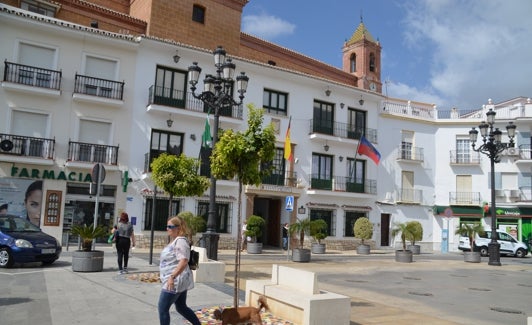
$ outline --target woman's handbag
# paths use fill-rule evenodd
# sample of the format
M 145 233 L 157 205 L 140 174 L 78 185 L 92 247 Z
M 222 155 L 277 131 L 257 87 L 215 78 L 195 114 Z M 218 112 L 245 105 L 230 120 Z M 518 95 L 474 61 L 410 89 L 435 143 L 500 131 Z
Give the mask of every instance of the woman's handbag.
M 199 266 L 199 252 L 196 251 L 191 248 L 190 251 L 190 256 L 188 262 L 189 268 L 192 270 L 197 270 Z

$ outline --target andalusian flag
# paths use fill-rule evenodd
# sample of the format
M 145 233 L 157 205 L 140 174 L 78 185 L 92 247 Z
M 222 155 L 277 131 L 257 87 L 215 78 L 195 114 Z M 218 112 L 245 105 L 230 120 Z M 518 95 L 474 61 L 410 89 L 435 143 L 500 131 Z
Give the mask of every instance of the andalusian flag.
M 207 118 L 205 124 L 205 128 L 202 137 L 202 147 L 206 148 L 210 148 L 212 145 L 212 138 L 210 130 L 209 115 L 208 113 Z
M 289 161 L 293 161 L 293 156 L 291 144 L 290 135 L 291 117 L 290 115 L 289 124 L 286 133 L 285 139 L 284 152 L 284 158 Z

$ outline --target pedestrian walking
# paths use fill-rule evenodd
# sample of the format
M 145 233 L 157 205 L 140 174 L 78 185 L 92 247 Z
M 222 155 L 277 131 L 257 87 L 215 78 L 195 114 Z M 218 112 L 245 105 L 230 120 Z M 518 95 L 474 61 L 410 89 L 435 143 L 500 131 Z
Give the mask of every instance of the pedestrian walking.
M 121 274 L 128 273 L 129 251 L 131 247 L 135 248 L 135 239 L 133 226 L 129 222 L 129 218 L 127 212 L 122 212 L 120 216 L 118 226 L 116 231 L 117 233 L 115 242 L 117 251 L 118 265 L 119 270 L 118 273 Z
M 167 221 L 167 233 L 170 238 L 170 244 L 165 247 L 161 252 L 160 261 L 160 279 L 162 283 L 162 289 L 159 297 L 158 306 L 160 325 L 170 325 L 170 309 L 173 304 L 178 312 L 193 325 L 201 325 L 200 321 L 193 311 L 186 305 L 187 294 L 188 290 L 194 288 L 193 274 L 188 265 L 188 261 L 190 254 L 190 242 L 192 237 L 185 221 L 182 217 L 174 216 Z
M 283 250 L 287 250 L 288 248 L 288 223 L 285 223 L 282 228 L 282 240 Z

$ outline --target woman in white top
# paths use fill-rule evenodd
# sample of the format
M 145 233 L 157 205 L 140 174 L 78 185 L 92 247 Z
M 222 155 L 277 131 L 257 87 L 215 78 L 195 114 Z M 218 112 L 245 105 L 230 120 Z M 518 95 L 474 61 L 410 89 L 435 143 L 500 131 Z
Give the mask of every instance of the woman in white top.
M 162 250 L 160 260 L 160 279 L 162 283 L 162 288 L 158 303 L 159 320 L 161 325 L 170 325 L 170 309 L 172 305 L 175 305 L 176 310 L 187 320 L 194 325 L 201 325 L 200 321 L 192 310 L 186 305 L 187 291 L 194 288 L 193 275 L 188 265 L 188 261 L 190 254 L 190 247 L 189 242 L 191 236 L 185 221 L 182 217 L 174 216 L 167 221 L 167 233 L 170 238 L 170 243 Z

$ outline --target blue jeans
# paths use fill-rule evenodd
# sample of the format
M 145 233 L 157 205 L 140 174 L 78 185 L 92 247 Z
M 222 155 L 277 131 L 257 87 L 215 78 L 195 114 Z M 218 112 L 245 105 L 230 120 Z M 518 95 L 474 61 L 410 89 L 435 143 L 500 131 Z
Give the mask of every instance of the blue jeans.
M 159 297 L 158 306 L 158 311 L 159 315 L 160 325 L 170 325 L 170 309 L 172 305 L 175 305 L 177 312 L 181 314 L 184 318 L 194 325 L 201 325 L 200 321 L 192 310 L 186 305 L 187 291 L 176 293 L 162 290 Z
M 288 239 L 287 237 L 283 237 L 283 249 L 286 250 L 288 249 Z

